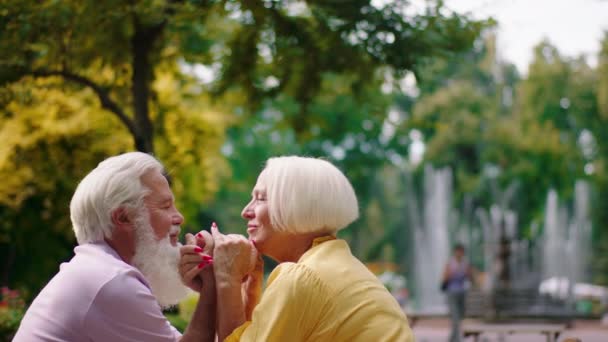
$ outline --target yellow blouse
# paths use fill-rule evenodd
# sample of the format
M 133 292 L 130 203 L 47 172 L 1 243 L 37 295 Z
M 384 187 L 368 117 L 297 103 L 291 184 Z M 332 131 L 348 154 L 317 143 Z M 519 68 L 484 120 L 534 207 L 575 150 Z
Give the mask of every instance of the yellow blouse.
M 315 240 L 312 247 L 300 259 L 297 263 L 281 263 L 269 276 L 266 289 L 259 303 L 254 310 L 251 320 L 236 329 L 224 341 L 264 341 L 268 342 L 301 341 L 379 341 L 414 341 L 412 333 L 405 315 L 394 298 L 371 272 L 357 259 L 352 255 L 346 242 L 329 237 L 323 237 Z

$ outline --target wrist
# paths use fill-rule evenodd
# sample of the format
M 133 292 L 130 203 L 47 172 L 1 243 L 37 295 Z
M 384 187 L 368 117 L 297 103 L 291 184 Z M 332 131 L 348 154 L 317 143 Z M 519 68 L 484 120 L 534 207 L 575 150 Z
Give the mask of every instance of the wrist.
M 238 279 L 233 277 L 225 276 L 224 277 L 220 276 L 216 276 L 216 287 L 219 289 L 235 288 L 240 289 L 241 287 L 241 281 Z

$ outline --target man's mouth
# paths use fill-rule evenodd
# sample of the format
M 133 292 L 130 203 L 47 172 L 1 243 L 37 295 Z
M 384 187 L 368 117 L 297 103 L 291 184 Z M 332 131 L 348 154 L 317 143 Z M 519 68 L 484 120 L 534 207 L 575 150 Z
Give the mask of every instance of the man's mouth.
M 174 245 L 175 245 L 179 242 L 178 237 L 179 239 L 179 229 L 177 232 L 173 232 L 169 234 L 171 244 Z

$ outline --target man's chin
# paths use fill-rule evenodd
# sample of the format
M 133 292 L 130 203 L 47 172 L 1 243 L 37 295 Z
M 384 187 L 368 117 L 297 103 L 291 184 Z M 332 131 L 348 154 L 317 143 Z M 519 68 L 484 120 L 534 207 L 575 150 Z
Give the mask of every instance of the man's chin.
M 157 300 L 159 304 L 163 310 L 170 309 L 177 306 L 180 302 L 184 300 L 189 294 L 194 292 L 188 288 L 184 286 L 183 288 L 172 290 L 174 291 L 169 299 L 163 300 L 161 296 L 157 296 Z
M 188 295 L 189 290 L 182 282 L 178 272 L 179 250 L 178 242 L 174 245 L 167 239 L 159 242 L 155 245 L 149 245 L 144 249 L 136 251 L 136 255 L 134 258 L 134 266 L 140 270 L 146 279 L 150 287 L 152 293 L 163 308 L 167 308 L 176 305 Z
M 178 304 L 192 291 L 182 283 L 178 273 L 176 272 L 170 272 L 159 272 L 163 274 L 145 275 L 149 282 L 153 294 L 156 298 L 158 302 L 163 309 L 169 308 Z

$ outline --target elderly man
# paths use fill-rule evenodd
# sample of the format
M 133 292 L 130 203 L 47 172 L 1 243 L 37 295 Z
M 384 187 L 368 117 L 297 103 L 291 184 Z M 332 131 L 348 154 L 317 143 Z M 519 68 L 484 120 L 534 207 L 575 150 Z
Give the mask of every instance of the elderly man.
M 70 206 L 72 224 L 79 245 L 75 249 L 75 256 L 68 262 L 61 265 L 59 272 L 40 293 L 29 308 L 13 341 L 212 341 L 215 337 L 215 291 L 212 267 L 203 267 L 211 263 L 199 246 L 202 271 L 198 282 L 192 282 L 201 295 L 190 326 L 189 325 L 183 336 L 163 317 L 162 308 L 174 305 L 187 294 L 187 289 L 181 282 L 177 269 L 180 245 L 177 238 L 184 218 L 175 206 L 173 194 L 165 177 L 162 165 L 153 157 L 144 153 L 132 152 L 109 158 L 101 163 L 81 181 L 72 199 Z

